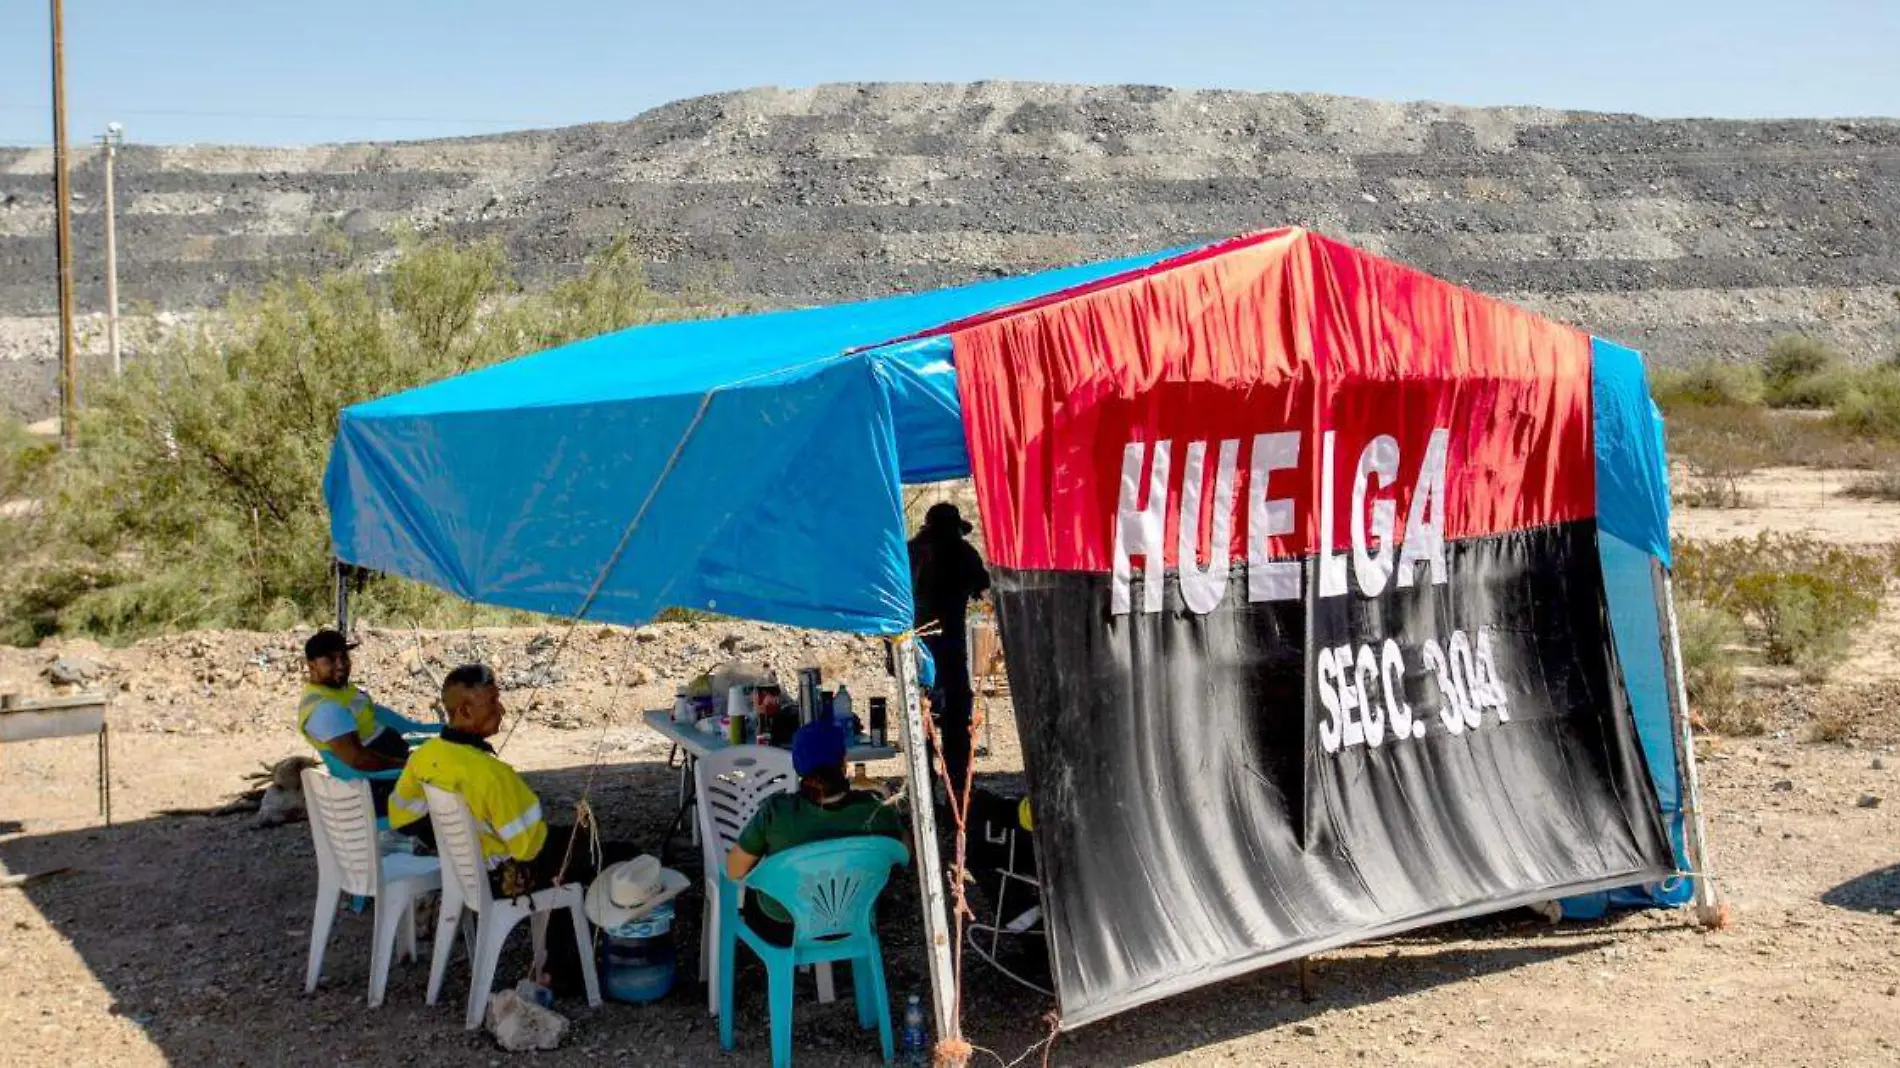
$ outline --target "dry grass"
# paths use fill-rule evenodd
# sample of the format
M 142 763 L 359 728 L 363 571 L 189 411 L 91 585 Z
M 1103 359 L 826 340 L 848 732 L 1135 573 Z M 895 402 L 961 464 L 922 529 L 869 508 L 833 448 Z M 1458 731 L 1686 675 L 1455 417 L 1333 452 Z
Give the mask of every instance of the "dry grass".
M 1688 405 L 1670 408 L 1666 413 L 1667 446 L 1671 457 L 1712 479 L 1735 480 L 1764 467 L 1792 466 L 1877 471 L 1892 466 L 1900 443 L 1856 433 L 1829 416 L 1752 407 Z
M 1850 497 L 1900 503 L 1900 471 L 1889 470 L 1860 476 L 1843 489 L 1843 494 Z
M 1768 732 L 1767 719 L 1759 703 L 1749 700 L 1740 700 L 1725 703 L 1698 705 L 1694 709 L 1705 729 L 1714 733 L 1732 737 L 1758 737 Z

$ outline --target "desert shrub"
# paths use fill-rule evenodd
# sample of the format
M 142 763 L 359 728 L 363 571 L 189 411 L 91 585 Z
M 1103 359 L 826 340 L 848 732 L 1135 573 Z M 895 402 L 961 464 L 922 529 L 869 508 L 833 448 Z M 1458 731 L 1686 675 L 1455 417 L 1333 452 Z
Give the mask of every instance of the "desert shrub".
M 1830 422 L 1839 429 L 1849 434 L 1880 439 L 1889 445 L 1900 438 L 1900 370 L 1878 368 L 1858 374 L 1849 389 L 1835 402 Z
M 1878 612 L 1879 597 L 1850 582 L 1830 575 L 1812 573 L 1760 574 L 1743 577 L 1734 592 L 1733 602 L 1759 625 L 1764 654 L 1769 663 L 1796 667 L 1808 681 L 1821 681 L 1845 654 L 1855 626 L 1871 622 Z
M 1765 394 L 1767 402 L 1775 407 L 1824 411 L 1837 407 L 1858 388 L 1863 375 L 1849 368 L 1837 367 L 1793 380 L 1779 387 L 1769 387 Z
M 1762 379 L 1766 404 L 1785 407 L 1828 407 L 1834 401 L 1820 397 L 1837 397 L 1847 386 L 1850 376 L 1839 372 L 1841 358 L 1830 348 L 1817 340 L 1801 335 L 1788 335 L 1777 339 L 1771 344 L 1762 362 Z
M 1856 719 L 1838 708 L 1824 707 L 1816 711 L 1811 728 L 1811 737 L 1813 741 L 1831 743 L 1847 741 L 1858 732 Z
M 1876 617 L 1881 597 L 1900 560 L 1893 547 L 1854 547 L 1831 544 L 1800 534 L 1763 533 L 1752 539 L 1679 543 L 1675 550 L 1675 573 L 1679 589 L 1686 598 L 1729 614 L 1741 622 L 1768 662 L 1795 667 L 1809 680 L 1823 679 L 1844 654 L 1853 633 Z
M 1667 409 L 1689 406 L 1718 407 L 1752 407 L 1762 404 L 1764 397 L 1764 385 L 1760 371 L 1752 366 L 1715 360 L 1703 360 L 1683 370 L 1659 370 L 1652 375 L 1651 392 L 1657 403 Z
M 40 476 L 44 473 L 58 452 L 57 442 L 39 439 L 29 432 L 24 425 L 9 417 L 0 415 L 0 504 L 30 494 Z
M 1729 613 L 1693 602 L 1684 602 L 1678 613 L 1678 635 L 1684 684 L 1691 707 L 1701 713 L 1706 722 L 1734 705 L 1738 685 L 1734 647 L 1743 640 L 1742 627 Z
M 1692 507 L 1736 508 L 1747 503 L 1740 484 L 1744 478 L 1774 460 L 1772 445 L 1775 439 L 1767 423 L 1767 415 L 1758 409 L 1697 405 L 1671 414 L 1665 422 L 1667 446 L 1672 457 L 1682 462 L 1688 477 L 1678 488 L 1678 499 Z
M 1900 502 L 1900 472 L 1891 470 L 1861 475 L 1850 482 L 1842 491 L 1846 496 L 1865 499 Z
M 511 279 L 499 245 L 406 242 L 394 263 L 378 277 L 352 271 L 267 286 L 259 293 L 234 297 L 223 308 L 131 364 L 121 378 L 89 382 L 79 451 L 60 454 L 43 475 L 47 507 L 30 546 L 15 550 L 29 562 L 0 574 L 0 639 L 28 640 L 61 631 L 121 640 L 176 628 L 282 626 L 326 616 L 330 603 L 329 540 L 320 480 L 343 407 L 567 340 L 694 313 L 692 307 L 647 289 L 638 262 L 622 242 L 609 247 L 579 275 L 541 292 L 522 294 Z M 387 579 L 371 584 L 360 601 L 365 615 L 452 626 L 467 614 L 441 594 L 414 584 Z

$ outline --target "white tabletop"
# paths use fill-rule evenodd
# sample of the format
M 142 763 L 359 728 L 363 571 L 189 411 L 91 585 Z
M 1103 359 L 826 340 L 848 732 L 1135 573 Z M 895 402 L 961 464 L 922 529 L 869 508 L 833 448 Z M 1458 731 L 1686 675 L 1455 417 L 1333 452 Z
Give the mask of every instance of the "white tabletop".
M 644 713 L 644 720 L 652 728 L 683 748 L 696 759 L 705 757 L 714 751 L 728 747 L 730 743 L 723 731 L 707 733 L 690 726 L 672 721 L 670 710 L 655 710 Z M 873 745 L 861 735 L 854 739 L 848 751 L 848 760 L 852 762 L 865 762 L 894 758 L 897 754 L 895 747 Z

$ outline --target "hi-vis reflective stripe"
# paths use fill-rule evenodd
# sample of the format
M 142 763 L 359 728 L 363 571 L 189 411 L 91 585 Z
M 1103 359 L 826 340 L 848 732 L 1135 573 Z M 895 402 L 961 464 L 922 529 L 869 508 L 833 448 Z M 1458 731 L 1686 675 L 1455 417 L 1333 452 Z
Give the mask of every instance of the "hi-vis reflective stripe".
M 542 821 L 542 807 L 537 803 L 514 820 L 495 831 L 495 836 L 504 842 L 521 834 Z
M 411 800 L 396 794 L 392 794 L 389 799 L 391 804 L 407 812 L 420 817 L 428 815 L 426 800 Z

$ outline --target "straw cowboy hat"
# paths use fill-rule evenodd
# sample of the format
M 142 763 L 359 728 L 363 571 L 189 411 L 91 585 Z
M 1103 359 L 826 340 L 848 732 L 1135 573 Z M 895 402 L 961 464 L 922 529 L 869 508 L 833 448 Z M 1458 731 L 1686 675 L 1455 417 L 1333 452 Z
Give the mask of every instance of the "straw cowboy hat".
M 585 913 L 596 926 L 609 929 L 644 919 L 655 907 L 675 897 L 688 887 L 689 879 L 679 872 L 662 867 L 658 859 L 650 855 L 642 855 L 632 860 L 611 865 L 597 876 L 588 889 L 585 898 Z

